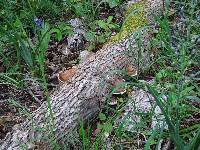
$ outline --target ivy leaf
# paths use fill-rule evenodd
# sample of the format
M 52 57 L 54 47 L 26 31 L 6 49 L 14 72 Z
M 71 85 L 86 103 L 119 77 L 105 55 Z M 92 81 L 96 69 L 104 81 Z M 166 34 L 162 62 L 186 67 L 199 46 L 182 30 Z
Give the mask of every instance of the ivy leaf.
M 112 24 L 107 25 L 109 26 L 109 29 L 114 29 L 116 26 Z

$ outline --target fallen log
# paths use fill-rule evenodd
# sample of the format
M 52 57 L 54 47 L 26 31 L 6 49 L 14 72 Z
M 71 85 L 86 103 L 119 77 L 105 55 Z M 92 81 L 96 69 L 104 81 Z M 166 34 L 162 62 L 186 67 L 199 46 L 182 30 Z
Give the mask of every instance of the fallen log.
M 13 150 L 25 147 L 29 149 L 34 147 L 39 142 L 44 141 L 52 136 L 48 128 L 52 129 L 55 136 L 55 140 L 60 144 L 63 145 L 70 141 L 71 135 L 77 128 L 81 120 L 86 121 L 96 116 L 103 105 L 106 97 L 110 91 L 109 81 L 119 76 L 116 72 L 116 70 L 126 70 L 130 64 L 139 71 L 142 71 L 149 62 L 149 55 L 148 51 L 143 51 L 141 56 L 138 55 L 140 48 L 138 46 L 138 42 L 135 37 L 136 34 L 127 34 L 127 26 L 132 33 L 136 33 L 135 31 L 147 24 L 152 22 L 152 18 L 151 13 L 155 12 L 158 13 L 162 7 L 162 0 L 137 0 L 137 2 L 134 0 L 132 5 L 132 9 L 138 8 L 136 13 L 128 17 L 127 22 L 124 23 L 124 30 L 122 27 L 122 32 L 113 38 L 100 50 L 96 53 L 92 55 L 85 61 L 79 65 L 72 77 L 50 96 L 51 100 L 51 108 L 54 118 L 52 127 L 49 121 L 51 117 L 49 110 L 49 106 L 47 102 L 45 102 L 33 113 L 28 117 L 26 121 L 14 127 L 12 132 L 8 133 L 4 140 L 0 141 L 1 149 L 6 150 Z M 148 42 L 151 38 L 151 34 L 149 34 L 147 29 L 143 28 L 141 31 L 141 46 L 148 50 Z M 134 19 L 138 19 L 139 24 L 134 24 L 137 20 Z

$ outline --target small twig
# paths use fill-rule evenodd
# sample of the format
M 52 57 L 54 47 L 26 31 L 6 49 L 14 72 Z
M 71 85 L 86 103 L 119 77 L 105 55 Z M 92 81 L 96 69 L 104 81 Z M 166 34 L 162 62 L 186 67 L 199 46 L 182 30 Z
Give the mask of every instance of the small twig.
M 31 90 L 26 91 L 34 98 L 34 100 L 40 104 L 42 104 L 42 102 L 35 96 Z
M 69 36 L 65 36 L 64 38 L 57 43 L 55 47 L 56 47 L 56 50 L 60 44 L 62 44 L 66 39 L 67 41 L 67 37 Z

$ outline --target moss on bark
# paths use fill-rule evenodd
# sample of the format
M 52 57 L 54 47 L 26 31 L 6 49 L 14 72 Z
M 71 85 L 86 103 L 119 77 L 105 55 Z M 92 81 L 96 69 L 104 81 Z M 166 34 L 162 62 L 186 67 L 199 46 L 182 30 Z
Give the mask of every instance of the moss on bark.
M 115 43 L 129 36 L 130 33 L 132 33 L 140 28 L 144 26 L 148 23 L 148 20 L 146 16 L 147 16 L 145 10 L 145 6 L 146 0 L 141 0 L 137 2 L 130 5 L 127 9 L 125 13 L 125 19 L 120 32 L 111 38 L 109 42 L 110 44 Z

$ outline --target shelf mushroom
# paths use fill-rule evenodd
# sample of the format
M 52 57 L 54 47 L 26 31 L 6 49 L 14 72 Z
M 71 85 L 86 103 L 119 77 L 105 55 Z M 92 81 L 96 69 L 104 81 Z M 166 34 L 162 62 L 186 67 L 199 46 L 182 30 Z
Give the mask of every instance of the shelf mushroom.
M 132 65 L 128 65 L 127 70 L 128 75 L 132 77 L 139 75 L 138 74 L 136 67 L 135 67 Z
M 77 70 L 77 67 L 71 67 L 73 68 L 63 71 L 59 72 L 58 75 L 58 79 L 61 83 L 67 81 L 69 81 L 70 78 L 74 76 Z
M 123 79 L 115 79 L 113 83 L 114 88 L 115 86 L 115 92 L 114 90 L 113 95 L 124 95 L 122 94 L 126 93 L 126 85 L 124 85 L 122 84 L 126 81 Z

